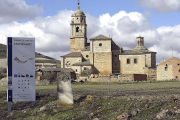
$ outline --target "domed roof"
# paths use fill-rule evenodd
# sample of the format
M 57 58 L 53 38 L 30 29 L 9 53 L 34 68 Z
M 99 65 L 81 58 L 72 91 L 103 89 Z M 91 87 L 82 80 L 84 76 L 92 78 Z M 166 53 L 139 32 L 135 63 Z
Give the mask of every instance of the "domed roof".
M 84 12 L 78 9 L 79 10 L 77 10 L 71 15 L 85 15 Z
M 81 15 L 85 15 L 83 11 L 80 10 L 79 1 L 78 3 L 78 10 L 75 11 L 72 15 L 72 16 Z

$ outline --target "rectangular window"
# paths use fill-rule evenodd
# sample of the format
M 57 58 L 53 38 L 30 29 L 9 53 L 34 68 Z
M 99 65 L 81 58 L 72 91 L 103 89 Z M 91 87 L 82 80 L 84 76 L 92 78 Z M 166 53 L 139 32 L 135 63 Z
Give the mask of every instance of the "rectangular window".
M 135 57 L 134 62 L 136 65 L 137 63 L 137 59 Z
M 130 64 L 130 59 L 127 59 L 127 64 Z
M 165 67 L 165 71 L 168 71 L 168 67 Z
M 86 67 L 84 67 L 84 70 L 86 70 Z

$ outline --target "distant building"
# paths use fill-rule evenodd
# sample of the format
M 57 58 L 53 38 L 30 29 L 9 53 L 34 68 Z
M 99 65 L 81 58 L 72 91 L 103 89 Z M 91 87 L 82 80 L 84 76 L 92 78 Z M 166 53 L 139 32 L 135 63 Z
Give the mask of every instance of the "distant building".
M 176 79 L 180 79 L 180 59 L 173 57 L 170 58 L 162 62 L 157 65 L 157 79 L 158 81 L 169 80 Z
M 78 10 L 77 10 L 72 14 L 71 18 L 70 29 L 71 27 L 70 34 L 70 50 L 71 52 L 65 55 L 61 56 L 61 68 L 71 68 L 77 73 L 75 74 L 80 74 L 84 71 L 90 70 L 92 74 L 97 74 L 100 76 L 107 76 L 111 74 L 146 74 L 152 69 L 156 69 L 156 52 L 149 51 L 144 45 L 144 37 L 140 36 L 136 38 L 137 40 L 137 46 L 132 50 L 123 50 L 123 48 L 119 46 L 114 42 L 112 38 L 108 37 L 105 36 L 101 34 L 97 36 L 90 39 L 90 43 L 87 43 L 87 30 L 86 17 L 84 13 L 79 8 L 79 2 L 78 5 Z M 155 75 L 156 77 L 156 73 L 155 71 Z
M 58 66 L 56 64 L 48 63 L 35 63 L 35 67 L 36 69 L 39 68 L 45 68 L 47 67 L 50 68 L 48 67 L 52 68 L 56 68 Z

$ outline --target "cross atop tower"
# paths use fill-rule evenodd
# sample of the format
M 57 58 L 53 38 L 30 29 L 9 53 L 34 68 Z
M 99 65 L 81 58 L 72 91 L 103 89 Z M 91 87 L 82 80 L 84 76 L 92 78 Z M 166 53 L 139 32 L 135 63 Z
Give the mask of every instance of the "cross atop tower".
M 78 9 L 80 9 L 79 3 L 80 5 L 79 0 L 78 1 Z

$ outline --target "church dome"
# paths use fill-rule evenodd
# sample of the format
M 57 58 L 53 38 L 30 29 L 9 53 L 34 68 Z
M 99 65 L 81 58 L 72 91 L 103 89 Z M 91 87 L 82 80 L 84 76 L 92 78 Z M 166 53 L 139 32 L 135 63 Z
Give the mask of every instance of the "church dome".
M 76 15 L 85 15 L 84 12 L 78 9 L 79 10 L 77 10 L 72 14 L 73 16 Z
M 85 16 L 84 12 L 80 10 L 79 1 L 78 3 L 78 10 L 75 11 L 72 15 L 72 16 L 81 15 Z

